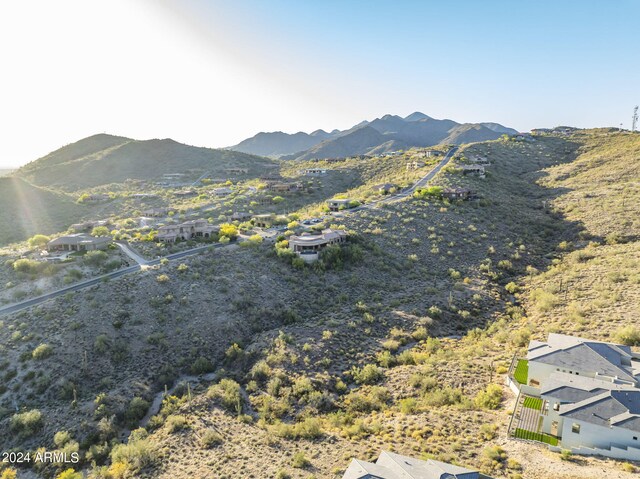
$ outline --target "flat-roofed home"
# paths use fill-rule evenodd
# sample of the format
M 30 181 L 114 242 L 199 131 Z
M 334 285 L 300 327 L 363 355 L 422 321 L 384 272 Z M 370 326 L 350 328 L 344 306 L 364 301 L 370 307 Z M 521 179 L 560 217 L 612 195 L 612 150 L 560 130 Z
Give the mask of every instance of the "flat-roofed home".
M 162 217 L 166 216 L 169 212 L 169 208 L 158 207 L 154 207 L 156 208 L 150 208 L 142 211 L 143 216 L 154 217 Z
M 391 183 L 382 183 L 384 184 L 374 185 L 373 190 L 379 193 L 383 194 L 387 194 L 398 189 L 398 185 Z
M 216 188 L 212 190 L 212 194 L 215 196 L 220 197 L 224 197 L 230 195 L 233 191 L 231 188 L 227 187 L 219 187 L 221 188 Z
M 462 173 L 465 175 L 469 174 L 473 174 L 483 178 L 485 177 L 485 169 L 484 165 L 474 164 L 470 164 L 472 165 L 463 165 L 462 168 Z
M 179 238 L 180 232 L 180 225 L 165 225 L 158 228 L 156 239 L 161 242 L 169 243 L 173 243 Z
M 527 355 L 528 365 L 528 386 L 539 387 L 544 384 L 553 373 L 560 372 L 589 377 L 604 381 L 620 384 L 628 384 L 636 387 L 640 386 L 640 355 L 631 351 L 629 346 L 620 345 L 554 333 L 550 333 L 546 342 L 534 341 L 530 342 Z
M 59 237 L 52 240 L 47 243 L 47 251 L 89 251 L 105 249 L 110 245 L 112 241 L 111 237 L 94 237 L 84 233 L 77 233 Z
M 225 169 L 226 172 L 230 174 L 246 174 L 248 173 L 248 169 L 246 168 L 232 167 L 234 168 L 229 168 Z
M 341 479 L 478 479 L 482 478 L 491 479 L 486 476 L 481 476 L 478 471 L 434 460 L 421 460 L 385 451 L 382 451 L 375 463 L 353 459 Z
M 84 196 L 82 201 L 86 203 L 95 203 L 104 202 L 109 200 L 112 198 L 107 194 L 92 194 L 90 195 Z
M 246 221 L 250 219 L 251 219 L 252 215 L 250 213 L 244 212 L 234 212 L 231 216 L 231 220 L 234 221 Z
M 326 247 L 330 245 L 342 243 L 346 241 L 347 237 L 347 233 L 343 230 L 324 229 L 321 233 L 315 234 L 304 233 L 301 235 L 292 235 L 289 239 L 289 249 L 307 262 L 311 262 L 317 260 L 319 256 L 319 252 Z
M 255 199 L 255 201 L 260 205 L 268 205 L 273 203 L 273 197 L 271 196 L 260 196 Z
M 268 228 L 272 226 L 275 220 L 275 216 L 272 214 L 260 214 L 258 215 L 254 215 L 252 219 L 254 226 L 262 228 Z
M 291 183 L 283 182 L 268 182 L 266 190 L 281 193 L 296 191 L 303 189 L 303 184 L 298 182 Z
M 323 175 L 327 173 L 327 169 L 323 168 L 307 168 L 309 169 L 302 170 L 301 173 L 305 175 L 312 176 L 316 176 Z
M 158 229 L 158 233 L 156 239 L 163 242 L 174 242 L 179 239 L 186 240 L 197 238 L 209 238 L 215 233 L 219 232 L 220 228 L 218 225 L 210 225 L 207 220 L 201 219 L 196 220 L 190 220 L 179 224 L 162 226 Z
M 406 162 L 406 170 L 416 170 L 421 168 L 425 166 L 427 164 L 423 163 L 425 162 L 417 161 Z
M 350 204 L 352 200 L 350 199 L 329 199 L 331 200 L 327 200 L 327 203 L 330 211 L 337 211 L 349 208 L 349 204 Z
M 442 192 L 442 197 L 449 200 L 465 200 L 469 199 L 472 195 L 472 191 L 467 188 L 445 188 Z
M 197 194 L 195 190 L 181 190 L 183 191 L 178 191 L 174 193 L 175 196 L 182 197 L 194 196 Z

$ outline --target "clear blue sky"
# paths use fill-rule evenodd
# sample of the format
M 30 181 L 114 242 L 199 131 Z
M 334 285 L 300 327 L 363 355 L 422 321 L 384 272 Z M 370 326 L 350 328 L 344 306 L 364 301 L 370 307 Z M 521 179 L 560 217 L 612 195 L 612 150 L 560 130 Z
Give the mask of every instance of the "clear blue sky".
M 461 122 L 495 121 L 520 130 L 566 124 L 580 127 L 629 125 L 633 106 L 640 103 L 640 65 L 638 58 L 640 7 L 639 0 L 511 1 L 473 0 L 410 1 L 190 0 L 111 0 L 107 2 L 29 0 L 0 4 L 0 60 L 5 73 L 0 79 L 0 120 L 5 134 L 0 141 L 0 166 L 18 166 L 67 143 L 101 131 L 140 139 L 163 137 L 201 146 L 228 146 L 260 131 L 307 131 L 347 127 L 388 113 L 406 115 L 417 110 L 437 118 L 448 118 Z

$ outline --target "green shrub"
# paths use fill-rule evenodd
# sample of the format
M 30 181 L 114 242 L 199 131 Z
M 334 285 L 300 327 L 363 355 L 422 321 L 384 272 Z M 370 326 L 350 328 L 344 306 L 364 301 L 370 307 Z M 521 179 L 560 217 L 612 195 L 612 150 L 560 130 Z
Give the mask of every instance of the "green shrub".
M 42 413 L 38 409 L 34 409 L 21 413 L 17 413 L 13 415 L 10 421 L 10 431 L 16 434 L 20 437 L 24 438 L 32 436 L 42 427 L 44 422 Z
M 310 462 L 305 456 L 305 454 L 301 451 L 299 451 L 294 454 L 292 461 L 292 466 L 295 468 L 303 469 L 308 467 L 311 463 Z
M 503 393 L 502 388 L 496 384 L 489 384 L 486 389 L 477 393 L 474 400 L 475 405 L 479 408 L 490 409 L 497 409 L 502 401 Z
M 214 370 L 214 366 L 211 361 L 203 357 L 199 357 L 192 364 L 190 369 L 192 374 L 197 375 L 209 373 Z
M 51 346 L 47 344 L 43 343 L 38 346 L 34 349 L 32 353 L 32 357 L 37 360 L 42 360 L 49 357 L 53 354 L 53 350 Z
M 239 414 L 242 412 L 243 400 L 241 389 L 241 387 L 235 380 L 224 378 L 217 384 L 210 387 L 207 394 L 210 397 L 218 400 L 223 407 L 229 411 Z
M 165 425 L 167 428 L 169 433 L 174 433 L 189 429 L 189 425 L 186 417 L 182 415 L 170 415 L 166 418 Z
M 357 384 L 365 384 L 369 385 L 374 384 L 382 380 L 384 376 L 382 370 L 373 364 L 368 364 L 361 368 L 356 368 L 355 366 L 352 370 L 352 376 Z
M 636 346 L 640 345 L 640 331 L 637 327 L 630 325 L 624 327 L 619 329 L 615 334 L 615 340 L 621 344 L 631 346 Z
M 213 429 L 208 429 L 202 434 L 201 441 L 202 446 L 207 449 L 210 449 L 220 445 L 224 442 L 222 436 Z

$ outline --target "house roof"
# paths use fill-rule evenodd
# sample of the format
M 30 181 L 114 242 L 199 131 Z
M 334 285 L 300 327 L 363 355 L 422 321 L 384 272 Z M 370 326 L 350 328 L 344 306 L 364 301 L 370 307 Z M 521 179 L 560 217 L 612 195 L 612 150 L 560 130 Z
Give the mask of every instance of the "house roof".
M 348 236 L 344 230 L 340 230 L 324 229 L 321 234 L 312 234 L 294 235 L 289 238 L 289 242 L 290 246 L 295 244 L 309 246 L 320 245 L 328 243 L 333 240 Z
M 72 245 L 85 244 L 102 244 L 111 242 L 111 237 L 94 237 L 89 235 L 85 233 L 77 233 L 59 237 L 52 240 L 48 242 L 47 246 L 55 246 L 68 244 Z
M 640 432 L 640 390 L 635 389 L 629 390 L 620 390 L 606 391 L 600 394 L 571 405 L 561 406 L 560 411 L 561 416 L 578 420 L 588 423 L 606 427 L 610 427 L 615 426 L 631 430 L 636 432 Z
M 635 356 L 628 346 L 619 345 L 564 335 L 551 333 L 547 342 L 531 341 L 527 356 L 528 361 L 534 361 L 555 366 L 559 368 L 581 371 L 587 371 L 614 378 L 618 378 L 626 381 L 637 382 L 640 371 L 640 365 L 634 360 Z
M 459 478 L 474 479 L 479 477 L 479 472 L 435 460 L 421 460 L 385 451 L 382 451 L 375 464 L 354 459 L 344 474 L 343 479 L 359 479 L 363 478 L 380 479 L 454 479 Z
M 601 394 L 609 390 L 614 390 L 631 389 L 629 385 L 618 384 L 584 376 L 579 376 L 561 372 L 557 372 L 550 375 L 548 379 L 543 384 L 540 392 L 541 396 L 548 396 L 558 400 L 562 403 L 576 403 Z

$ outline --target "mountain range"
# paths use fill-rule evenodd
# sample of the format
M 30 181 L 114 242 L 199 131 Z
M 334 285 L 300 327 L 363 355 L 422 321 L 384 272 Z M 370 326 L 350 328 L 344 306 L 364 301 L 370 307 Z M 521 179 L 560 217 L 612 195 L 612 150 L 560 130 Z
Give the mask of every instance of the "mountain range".
M 166 173 L 180 173 L 190 170 L 197 170 L 211 177 L 226 177 L 225 169 L 233 167 L 246 168 L 248 175 L 257 176 L 275 163 L 269 159 L 234 151 L 191 146 L 167 139 L 136 140 L 124 137 L 105 134 L 97 134 L 63 147 L 18 169 L 13 174 L 35 185 L 67 191 L 74 191 L 114 183 L 120 183 L 128 179 L 150 180 Z
M 499 124 L 490 122 L 473 124 L 469 123 L 461 124 L 448 119 L 438 120 L 420 112 L 415 112 L 403 118 L 396 115 L 385 115 L 372 121 L 364 121 L 344 131 L 334 130 L 329 133 L 323 130 L 317 130 L 309 134 L 302 132 L 291 134 L 280 132 L 262 132 L 229 148 L 231 150 L 263 156 L 303 160 L 314 158 L 325 158 L 363 154 L 374 154 L 414 147 L 423 147 L 441 144 L 459 144 L 496 139 L 505 134 L 516 134 L 516 130 Z

